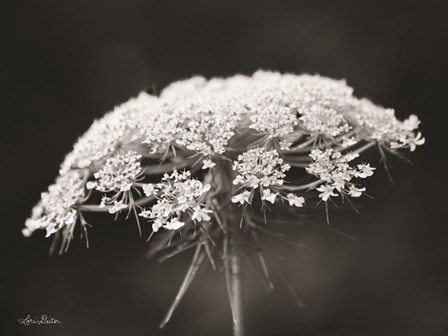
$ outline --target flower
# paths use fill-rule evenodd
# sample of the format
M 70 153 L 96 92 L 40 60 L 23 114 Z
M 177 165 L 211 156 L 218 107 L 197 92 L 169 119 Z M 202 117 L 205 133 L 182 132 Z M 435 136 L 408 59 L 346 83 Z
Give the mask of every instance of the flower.
M 198 205 L 193 209 L 194 211 L 190 219 L 200 222 L 204 220 L 205 221 L 210 221 L 211 219 L 211 217 L 207 214 L 212 213 L 213 213 L 213 211 L 205 208 L 202 208 Z
M 284 161 L 276 150 L 267 151 L 265 148 L 256 148 L 245 152 L 238 156 L 238 161 L 235 161 L 232 169 L 238 173 L 233 182 L 233 184 L 251 188 L 256 188 L 259 186 L 266 188 L 270 186 L 281 185 L 284 183 L 285 172 L 290 169 L 290 165 L 284 162 Z
M 49 186 L 48 191 L 41 194 L 41 200 L 33 209 L 31 217 L 26 220 L 25 227 L 22 232 L 25 236 L 29 236 L 37 229 L 46 229 L 46 238 L 60 230 L 71 230 L 77 221 L 78 213 L 76 209 L 76 205 L 85 195 L 83 179 L 81 175 L 78 171 L 70 171 L 65 174 L 60 176 L 56 179 L 55 183 Z
M 275 200 L 278 195 L 278 193 L 272 193 L 270 189 L 262 189 L 262 195 L 261 199 L 264 200 L 265 200 L 273 204 L 275 203 Z
M 304 197 L 299 197 L 296 195 L 292 193 L 288 193 L 287 196 L 287 201 L 288 201 L 290 206 L 303 207 L 305 201 Z
M 406 144 L 406 141 L 409 147 L 411 152 L 415 151 L 416 147 L 425 143 L 425 138 L 423 138 L 421 133 L 419 131 L 416 136 L 412 137 L 412 136 L 407 139 L 404 141 L 401 142 L 405 144 Z
M 207 159 L 203 161 L 203 165 L 202 169 L 210 169 L 216 166 L 216 164 L 212 161 Z
M 366 178 L 373 175 L 373 171 L 377 168 L 371 167 L 370 168 L 370 164 L 358 164 L 357 167 L 358 171 L 355 171 L 354 174 L 355 177 L 364 178 Z
M 271 138 L 280 137 L 284 137 L 293 132 L 295 124 L 297 126 L 297 119 L 295 115 L 291 109 L 286 107 L 275 105 L 268 105 L 261 110 L 261 113 L 255 113 L 249 118 L 252 123 L 248 126 L 254 129 L 263 134 L 267 134 Z
M 326 202 L 331 196 L 338 196 L 334 191 L 335 187 L 327 184 L 326 185 L 322 185 L 315 189 L 320 192 L 319 197 L 320 198 L 324 201 Z
M 360 197 L 362 194 L 366 189 L 367 188 L 358 188 L 355 186 L 350 184 L 348 194 L 352 197 Z
M 314 175 L 320 179 L 316 185 L 322 184 L 315 190 L 320 191 L 319 197 L 324 201 L 326 201 L 333 196 L 337 196 L 336 192 L 353 197 L 360 197 L 359 191 L 362 189 L 353 189 L 352 178 L 366 178 L 372 175 L 375 169 L 368 164 L 360 164 L 355 167 L 350 166 L 350 162 L 357 158 L 360 154 L 347 152 L 346 155 L 332 149 L 327 149 L 324 151 L 317 149 L 311 151 L 310 156 L 314 161 L 306 168 L 307 172 Z
M 375 145 L 393 152 L 404 149 L 414 150 L 426 142 L 419 130 L 420 120 L 413 114 L 404 120 L 398 120 L 393 109 L 381 107 L 366 99 L 358 99 L 344 80 L 336 80 L 316 75 L 298 75 L 267 71 L 257 71 L 252 76 L 238 75 L 232 77 L 207 79 L 199 76 L 173 83 L 165 88 L 158 97 L 144 93 L 118 106 L 98 120 L 80 137 L 60 166 L 60 175 L 43 195 L 24 225 L 23 234 L 28 236 L 37 229 L 46 229 L 48 236 L 61 230 L 65 237 L 70 237 L 77 219 L 86 224 L 81 212 L 98 210 L 118 213 L 125 209 L 142 209 L 139 214 L 150 221 L 155 232 L 160 229 L 175 230 L 182 223 L 188 226 L 192 221 L 213 223 L 216 218 L 208 206 L 229 197 L 237 205 L 251 204 L 255 189 L 260 189 L 261 202 L 275 204 L 278 198 L 292 206 L 303 207 L 305 199 L 288 191 L 315 189 L 324 202 L 334 197 L 360 197 L 366 189 L 355 180 L 371 177 L 376 169 L 368 163 L 352 163 L 365 149 Z M 314 181 L 303 185 L 294 185 L 304 167 L 306 172 L 313 176 Z M 203 172 L 196 166 L 202 159 L 202 170 L 211 169 L 214 174 Z M 104 193 L 100 203 L 94 191 Z M 286 174 L 291 171 L 292 180 L 286 181 Z M 232 173 L 225 166 L 232 162 Z M 175 171 L 176 166 L 186 170 L 182 172 Z
M 376 105 L 366 99 L 358 99 L 344 80 L 336 80 L 316 75 L 297 75 L 257 70 L 252 76 L 238 75 L 232 77 L 207 79 L 199 76 L 173 83 L 156 96 L 144 93 L 115 108 L 93 124 L 79 139 L 61 164 L 58 178 L 41 197 L 22 231 L 25 237 L 40 229 L 46 230 L 47 237 L 56 233 L 55 243 L 62 237 L 62 252 L 74 234 L 75 224 L 79 221 L 82 226 L 81 234 L 87 236 L 85 212 L 107 212 L 117 214 L 126 209 L 135 215 L 141 233 L 139 217 L 145 218 L 153 232 L 163 236 L 151 242 L 151 253 L 169 249 L 166 258 L 196 246 L 195 252 L 184 282 L 164 323 L 168 320 L 195 275 L 207 257 L 214 269 L 216 253 L 222 262 L 226 275 L 232 274 L 239 261 L 240 252 L 251 247 L 259 258 L 260 268 L 271 286 L 262 243 L 265 239 L 257 235 L 275 236 L 289 242 L 288 236 L 259 227 L 262 219 L 268 225 L 270 220 L 265 211 L 281 204 L 299 208 L 305 207 L 305 193 L 314 190 L 318 192 L 319 203 L 333 201 L 336 196 L 343 201 L 362 196 L 367 189 L 357 182 L 373 175 L 375 168 L 356 161 L 363 151 L 376 146 L 382 154 L 407 149 L 413 151 L 426 140 L 418 130 L 420 121 L 414 114 L 403 120 L 396 119 L 394 110 Z M 261 209 L 246 210 L 259 190 Z M 275 219 L 271 222 L 282 223 L 285 218 Z M 328 223 L 328 204 L 325 203 Z M 301 191 L 303 197 L 293 193 Z M 298 209 L 286 209 L 289 213 Z
M 82 136 L 78 140 L 73 147 L 73 151 L 68 154 L 61 165 L 60 172 L 61 175 L 72 169 L 88 168 L 109 156 L 114 154 L 119 147 L 131 142 L 138 141 L 141 137 L 139 130 L 144 121 L 150 119 L 154 104 L 157 102 L 158 98 L 146 93 L 141 93 L 136 97 L 118 106 L 111 112 L 106 114 L 103 118 L 94 121 L 89 130 Z
M 202 196 L 210 190 L 211 186 L 208 184 L 203 184 L 200 180 L 192 179 L 190 172 L 186 171 L 180 173 L 176 170 L 169 174 L 164 174 L 161 182 L 157 184 L 155 188 L 148 187 L 151 194 L 156 196 L 158 202 L 149 209 L 141 211 L 139 215 L 142 217 L 147 218 L 153 221 L 153 230 L 157 231 L 161 226 L 168 230 L 176 230 L 180 224 L 174 219 L 183 216 L 187 216 L 194 220 L 200 221 L 205 220 L 207 221 L 211 219 L 208 213 L 212 213 L 212 211 L 202 206 L 200 201 Z
M 87 184 L 87 189 L 95 189 L 102 192 L 108 192 L 112 191 L 119 192 L 129 191 L 133 184 L 139 176 L 142 170 L 140 163 L 141 155 L 134 152 L 129 152 L 123 155 L 117 155 L 106 160 L 104 166 L 98 171 L 94 173 L 95 181 Z
M 381 144 L 392 149 L 408 148 L 412 151 L 416 150 L 416 146 L 422 145 L 425 141 L 420 132 L 416 134 L 415 131 L 418 127 L 420 122 L 416 116 L 412 115 L 407 119 L 403 121 L 399 121 L 395 116 L 395 111 L 392 109 L 387 109 L 377 106 L 365 98 L 360 100 L 354 100 L 353 104 L 356 108 L 356 113 L 351 112 L 354 119 L 362 129 L 361 133 L 366 140 L 373 139 Z
M 176 230 L 184 226 L 186 224 L 178 219 L 177 217 L 170 220 L 170 221 L 166 223 L 164 227 L 169 230 Z
M 252 194 L 251 193 L 251 192 L 246 190 L 246 191 L 243 192 L 232 197 L 231 200 L 234 203 L 238 203 L 242 204 L 246 203 L 250 204 L 251 203 L 250 198 Z
M 301 116 L 299 119 L 302 123 L 302 127 L 309 132 L 323 135 L 327 137 L 334 137 L 344 133 L 348 132 L 351 128 L 344 116 L 332 108 L 326 107 L 319 105 L 312 105 L 312 106 L 299 109 Z
M 150 196 L 152 196 L 157 190 L 154 186 L 154 184 L 144 184 L 142 187 L 144 194 L 149 197 Z

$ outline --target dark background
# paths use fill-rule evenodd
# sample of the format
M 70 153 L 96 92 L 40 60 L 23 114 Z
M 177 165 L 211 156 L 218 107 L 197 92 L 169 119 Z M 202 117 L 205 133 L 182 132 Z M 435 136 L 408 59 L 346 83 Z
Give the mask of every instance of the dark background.
M 115 222 L 108 216 L 92 217 L 91 246 L 88 250 L 77 238 L 67 255 L 48 257 L 49 242 L 39 233 L 28 239 L 21 237 L 20 230 L 33 205 L 57 174 L 59 164 L 74 142 L 89 126 L 93 119 L 142 90 L 156 92 L 172 81 L 193 75 L 224 76 L 240 73 L 248 74 L 260 68 L 301 73 L 318 73 L 337 78 L 346 78 L 358 96 L 369 96 L 375 103 L 396 108 L 399 118 L 418 113 L 427 143 L 411 155 L 412 165 L 396 160 L 392 161 L 393 184 L 389 182 L 382 168 L 366 183 L 375 200 L 364 199 L 361 213 L 333 210 L 331 227 L 358 237 L 358 244 L 326 229 L 323 211 L 314 219 L 320 224 L 292 231 L 295 236 L 307 245 L 306 249 L 287 248 L 278 243 L 276 247 L 286 258 L 283 268 L 303 297 L 307 308 L 299 309 L 281 282 L 273 293 L 267 294 L 253 274 L 247 280 L 247 325 L 251 335 L 408 335 L 448 335 L 448 224 L 446 218 L 446 139 L 448 8 L 446 1 L 229 1 L 159 1 L 127 0 L 81 1 L 77 0 L 31 1 L 17 0 L 0 4 L 1 158 L 2 251 L 1 274 L 3 291 L 1 321 L 2 335 L 230 335 L 231 320 L 222 273 L 201 272 L 167 328 L 160 330 L 158 324 L 175 294 L 186 268 L 189 254 L 161 264 L 144 258 L 146 246 L 133 223 Z M 16 320 L 28 316 L 52 315 L 63 323 L 58 326 L 20 326 Z M 377 154 L 370 156 L 379 167 Z

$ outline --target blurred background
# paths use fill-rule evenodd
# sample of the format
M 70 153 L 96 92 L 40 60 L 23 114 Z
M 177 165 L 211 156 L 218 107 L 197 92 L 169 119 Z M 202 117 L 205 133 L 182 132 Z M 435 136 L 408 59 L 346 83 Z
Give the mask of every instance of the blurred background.
M 231 317 L 222 273 L 205 270 L 200 273 L 167 327 L 159 330 L 158 325 L 178 289 L 191 255 L 187 254 L 162 263 L 144 258 L 147 246 L 132 222 L 114 221 L 108 216 L 91 216 L 90 248 L 86 249 L 83 242 L 76 238 L 67 254 L 48 257 L 50 242 L 41 232 L 26 240 L 19 232 L 32 207 L 57 174 L 59 164 L 74 142 L 96 118 L 143 90 L 157 93 L 170 82 L 198 74 L 209 76 L 226 76 L 240 73 L 249 74 L 260 68 L 298 73 L 317 73 L 336 78 L 345 78 L 359 97 L 366 96 L 381 105 L 395 108 L 400 119 L 415 113 L 421 118 L 426 144 L 410 155 L 413 165 L 394 158 L 391 162 L 392 184 L 382 168 L 367 182 L 368 191 L 376 200 L 365 198 L 359 215 L 350 209 L 331 211 L 331 228 L 359 238 L 357 243 L 326 228 L 324 210 L 310 217 L 310 225 L 289 232 L 306 246 L 305 250 L 272 242 L 272 248 L 287 258 L 279 265 L 302 297 L 306 308 L 299 308 L 279 278 L 274 293 L 266 293 L 257 276 L 247 272 L 247 327 L 250 335 L 351 335 L 355 336 L 383 335 L 448 335 L 448 229 L 446 217 L 446 105 L 448 45 L 447 2 L 442 0 L 414 1 L 198 1 L 105 0 L 101 1 L 46 1 L 4 0 L 0 5 L 1 167 L 1 281 L 3 290 L 1 320 L 2 335 L 231 335 Z M 46 314 L 61 321 L 60 325 L 22 327 L 16 319 Z M 379 167 L 379 156 L 372 151 L 369 158 Z

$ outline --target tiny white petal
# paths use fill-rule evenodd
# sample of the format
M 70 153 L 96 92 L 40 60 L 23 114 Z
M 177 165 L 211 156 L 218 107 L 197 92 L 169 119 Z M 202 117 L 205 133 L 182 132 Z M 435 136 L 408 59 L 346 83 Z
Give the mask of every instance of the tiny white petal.
M 290 193 L 287 195 L 287 199 L 288 201 L 290 206 L 303 207 L 305 201 L 304 197 L 300 197 L 292 193 Z
M 208 159 L 207 159 L 203 161 L 203 165 L 202 169 L 208 169 L 212 168 L 216 166 L 216 165 L 217 164 L 212 161 Z
M 148 197 L 154 194 L 155 188 L 153 184 L 144 184 L 142 187 L 143 190 L 146 196 L 148 196 Z
M 267 189 L 263 190 L 263 196 L 260 198 L 263 200 L 265 200 L 273 204 L 275 203 L 275 200 L 278 194 L 276 193 L 271 193 L 271 191 L 270 189 Z

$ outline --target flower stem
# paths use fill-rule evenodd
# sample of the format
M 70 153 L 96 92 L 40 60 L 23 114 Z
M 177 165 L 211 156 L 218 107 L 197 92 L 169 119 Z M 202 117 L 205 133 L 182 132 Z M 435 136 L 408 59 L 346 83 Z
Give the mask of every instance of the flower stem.
M 219 190 L 222 195 L 222 202 L 228 205 L 221 212 L 223 221 L 222 225 L 225 229 L 223 246 L 224 264 L 228 294 L 231 308 L 233 324 L 233 336 L 245 336 L 244 309 L 244 273 L 242 264 L 243 260 L 243 251 L 240 245 L 241 240 L 243 239 L 244 229 L 239 226 L 244 215 L 241 210 L 230 201 L 234 191 L 234 187 L 232 183 L 234 178 L 234 174 L 231 161 L 220 160 L 220 174 L 218 177 L 218 182 Z
M 229 265 L 230 269 L 229 280 L 229 289 L 230 299 L 232 307 L 233 321 L 233 336 L 245 336 L 244 313 L 244 296 L 243 277 L 242 260 L 240 251 L 233 246 L 232 245 L 232 251 L 229 257 Z M 233 237 L 231 244 L 234 245 L 235 242 Z

